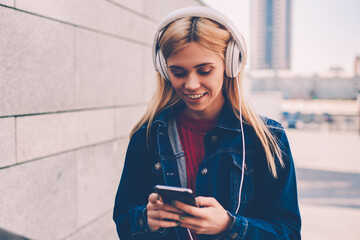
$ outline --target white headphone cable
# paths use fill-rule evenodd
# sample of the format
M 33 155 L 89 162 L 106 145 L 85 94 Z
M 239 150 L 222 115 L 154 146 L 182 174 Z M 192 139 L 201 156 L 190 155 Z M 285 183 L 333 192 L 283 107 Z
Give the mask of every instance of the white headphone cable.
M 187 229 L 188 233 L 191 240 L 193 240 L 192 234 L 191 233 L 188 227 Z
M 239 110 L 240 122 L 242 138 L 242 147 L 243 151 L 242 158 L 242 167 L 241 172 L 242 170 L 239 192 L 238 204 L 235 214 L 238 213 L 239 207 L 240 209 L 241 199 L 242 188 L 243 184 L 244 176 L 245 168 L 244 170 L 245 164 L 245 140 L 243 126 L 242 119 L 241 102 L 242 104 L 240 88 L 239 84 L 238 77 L 236 77 L 235 80 L 237 84 L 238 91 L 239 97 Z M 193 240 L 192 234 L 191 233 L 189 229 L 187 227 L 187 230 L 191 240 Z
M 239 189 L 239 193 L 238 204 L 235 214 L 238 213 L 240 207 L 241 201 L 242 186 L 243 186 L 244 175 L 245 169 L 244 170 L 245 164 L 245 140 L 243 127 L 241 105 L 242 101 L 241 98 L 242 98 L 240 90 L 239 81 L 238 77 L 235 77 L 235 82 L 236 80 L 238 90 L 239 98 L 239 108 L 240 122 L 242 138 L 242 147 L 243 151 L 242 158 L 242 165 L 241 169 L 242 173 L 241 176 L 241 180 Z

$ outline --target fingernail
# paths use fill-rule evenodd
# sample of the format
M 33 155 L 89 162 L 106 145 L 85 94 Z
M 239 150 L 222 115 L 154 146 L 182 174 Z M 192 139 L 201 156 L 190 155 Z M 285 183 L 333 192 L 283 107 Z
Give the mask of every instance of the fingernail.
M 185 217 L 183 216 L 179 216 L 180 221 L 181 220 L 185 220 Z
M 172 200 L 171 203 L 172 206 L 176 206 L 176 200 Z
M 160 196 L 158 194 L 157 196 L 157 200 L 160 200 Z
M 178 227 L 181 223 L 179 222 L 178 222 L 176 223 Z

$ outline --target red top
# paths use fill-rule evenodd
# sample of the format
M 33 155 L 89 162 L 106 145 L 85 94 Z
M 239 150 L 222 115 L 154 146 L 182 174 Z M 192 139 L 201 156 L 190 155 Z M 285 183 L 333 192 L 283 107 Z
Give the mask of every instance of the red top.
M 177 115 L 177 125 L 179 136 L 185 155 L 187 175 L 188 188 L 192 189 L 195 194 L 195 183 L 199 167 L 204 157 L 204 137 L 205 133 L 214 127 L 216 123 L 216 120 L 200 119 L 195 119 L 190 117 L 183 112 Z
M 204 137 L 205 133 L 214 127 L 216 123 L 216 120 L 200 119 L 196 119 L 192 118 L 187 115 L 183 111 L 177 115 L 177 125 L 179 136 L 183 150 L 184 150 L 186 164 L 187 174 L 187 178 L 188 188 L 192 189 L 192 190 L 195 195 L 195 184 L 198 171 L 201 163 L 204 157 Z M 193 233 L 192 234 L 194 240 L 198 239 L 197 234 Z

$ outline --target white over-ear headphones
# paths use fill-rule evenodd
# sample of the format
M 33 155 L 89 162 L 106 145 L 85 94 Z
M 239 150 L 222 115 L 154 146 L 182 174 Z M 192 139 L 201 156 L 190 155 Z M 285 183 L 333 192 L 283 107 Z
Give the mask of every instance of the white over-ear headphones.
M 225 15 L 214 9 L 206 7 L 191 7 L 187 8 L 179 9 L 171 13 L 162 20 L 159 25 L 155 34 L 153 46 L 153 62 L 155 70 L 161 74 L 164 79 L 169 80 L 170 78 L 168 67 L 165 59 L 159 47 L 159 39 L 162 32 L 167 25 L 176 20 L 185 17 L 202 17 L 210 19 L 215 21 L 225 26 L 227 30 L 231 33 L 233 39 L 229 42 L 226 49 L 225 58 L 225 73 L 227 77 L 233 78 L 237 77 L 238 74 L 241 69 L 242 65 L 246 63 L 247 50 L 245 41 L 242 35 L 235 26 Z

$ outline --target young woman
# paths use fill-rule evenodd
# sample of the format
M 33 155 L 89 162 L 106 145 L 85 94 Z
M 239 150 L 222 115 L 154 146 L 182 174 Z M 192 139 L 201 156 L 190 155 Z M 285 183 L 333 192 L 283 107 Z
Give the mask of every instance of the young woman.
M 121 240 L 130 239 L 279 239 L 300 239 L 300 229 L 301 223 L 298 205 L 295 172 L 288 141 L 282 126 L 277 121 L 258 117 L 248 105 L 242 93 L 241 83 L 246 57 L 246 47 L 241 35 L 231 22 L 222 14 L 212 9 L 199 7 L 176 10 L 168 16 L 160 23 L 154 42 L 154 65 L 158 73 L 156 91 L 146 113 L 132 130 L 122 175 L 116 198 L 113 217 Z M 201 207 L 194 207 L 178 201 L 167 204 L 153 190 L 157 184 L 190 188 L 196 196 L 196 202 Z

